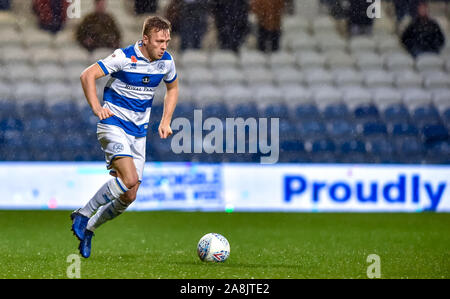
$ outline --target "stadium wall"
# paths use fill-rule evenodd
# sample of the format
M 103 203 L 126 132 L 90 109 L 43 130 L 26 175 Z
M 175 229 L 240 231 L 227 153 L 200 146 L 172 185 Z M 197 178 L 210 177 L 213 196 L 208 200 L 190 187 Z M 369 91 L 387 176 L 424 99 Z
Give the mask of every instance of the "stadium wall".
M 432 165 L 308 164 L 281 164 L 269 165 L 249 164 L 155 163 L 146 163 L 143 180 L 136 200 L 129 210 L 174 210 L 197 211 L 252 211 L 319 212 L 419 212 L 423 211 L 450 212 L 450 166 Z M 0 162 L 0 209 L 75 209 L 84 204 L 110 177 L 104 163 Z

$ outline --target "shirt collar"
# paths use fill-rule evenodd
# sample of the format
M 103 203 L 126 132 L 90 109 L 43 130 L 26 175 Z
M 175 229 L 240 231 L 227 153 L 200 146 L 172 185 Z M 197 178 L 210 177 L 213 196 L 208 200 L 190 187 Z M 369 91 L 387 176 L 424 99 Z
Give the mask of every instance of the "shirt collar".
M 151 61 L 146 58 L 142 53 L 140 50 L 139 46 L 142 45 L 142 40 L 138 40 L 135 45 L 134 48 L 137 55 L 139 57 L 143 58 L 145 61 L 150 63 Z

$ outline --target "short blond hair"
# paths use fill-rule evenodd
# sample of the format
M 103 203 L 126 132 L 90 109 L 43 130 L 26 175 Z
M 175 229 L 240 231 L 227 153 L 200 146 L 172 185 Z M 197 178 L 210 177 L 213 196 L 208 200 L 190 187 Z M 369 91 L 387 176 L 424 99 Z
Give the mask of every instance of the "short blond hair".
M 158 32 L 162 30 L 167 30 L 171 31 L 171 22 L 166 19 L 162 17 L 158 16 L 150 16 L 145 19 L 143 26 L 142 34 L 145 35 L 149 36 L 152 30 L 155 29 L 157 33 Z

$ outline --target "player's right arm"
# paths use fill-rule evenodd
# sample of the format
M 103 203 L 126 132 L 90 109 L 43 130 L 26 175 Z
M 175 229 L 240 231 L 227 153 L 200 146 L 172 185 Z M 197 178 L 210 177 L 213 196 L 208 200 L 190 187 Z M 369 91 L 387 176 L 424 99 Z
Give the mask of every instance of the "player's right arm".
M 99 100 L 97 96 L 96 83 L 95 81 L 99 78 L 105 76 L 105 75 L 100 66 L 96 63 L 85 69 L 82 73 L 80 77 L 81 83 L 86 99 L 92 110 L 95 115 L 101 120 L 105 119 L 114 115 L 109 109 L 101 106 Z

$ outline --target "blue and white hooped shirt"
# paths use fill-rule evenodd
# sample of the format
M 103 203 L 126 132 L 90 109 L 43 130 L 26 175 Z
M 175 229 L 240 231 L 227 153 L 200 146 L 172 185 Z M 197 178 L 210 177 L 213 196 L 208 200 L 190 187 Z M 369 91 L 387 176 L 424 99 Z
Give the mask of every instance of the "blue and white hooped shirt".
M 170 83 L 177 79 L 177 75 L 174 61 L 171 55 L 166 51 L 160 60 L 150 61 L 144 57 L 139 48 L 143 41 L 139 41 L 134 45 L 125 48 L 116 50 L 108 57 L 97 62 L 101 68 L 105 75 L 111 74 L 111 78 L 105 86 L 103 99 L 104 103 L 103 107 L 109 108 L 114 115 L 106 119 L 100 121 L 100 123 L 114 125 L 121 127 L 127 134 L 139 137 L 146 137 L 153 99 L 156 88 L 163 79 L 165 83 Z

